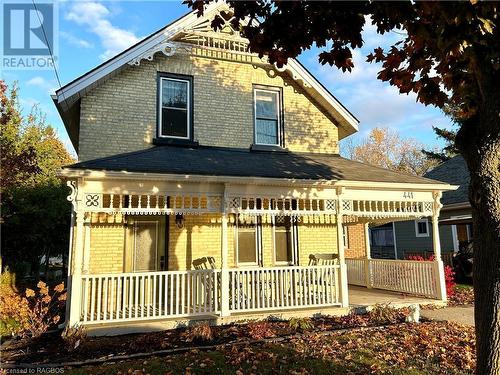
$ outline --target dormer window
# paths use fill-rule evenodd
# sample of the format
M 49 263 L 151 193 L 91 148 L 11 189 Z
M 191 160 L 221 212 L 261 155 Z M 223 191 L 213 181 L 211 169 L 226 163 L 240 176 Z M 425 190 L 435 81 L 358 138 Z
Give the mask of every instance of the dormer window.
M 283 146 L 283 139 L 281 125 L 281 92 L 279 88 L 263 88 L 259 87 L 254 89 L 254 112 L 255 116 L 254 121 L 255 131 L 254 129 L 255 139 L 255 144 L 260 145 L 264 145 Z
M 162 73 L 159 77 L 159 116 L 158 133 L 159 137 L 188 140 L 192 139 L 192 77 L 166 74 Z

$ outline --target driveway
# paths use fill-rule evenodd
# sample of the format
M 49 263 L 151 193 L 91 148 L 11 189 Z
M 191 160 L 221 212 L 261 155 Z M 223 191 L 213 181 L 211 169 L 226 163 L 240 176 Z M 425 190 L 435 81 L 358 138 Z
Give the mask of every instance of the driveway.
M 449 321 L 471 326 L 474 326 L 474 306 L 464 306 L 462 307 L 446 307 L 441 309 L 429 310 L 421 309 L 420 315 L 428 319 L 440 321 Z

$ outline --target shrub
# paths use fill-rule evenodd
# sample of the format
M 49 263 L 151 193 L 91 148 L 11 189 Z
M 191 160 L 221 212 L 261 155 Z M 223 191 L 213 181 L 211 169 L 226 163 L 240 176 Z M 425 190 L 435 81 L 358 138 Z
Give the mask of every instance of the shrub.
M 87 332 L 85 327 L 81 325 L 76 324 L 72 326 L 67 325 L 61 334 L 61 337 L 65 343 L 67 351 L 72 352 L 78 349 L 85 341 L 87 337 Z
M 270 323 L 265 321 L 258 321 L 260 322 L 255 322 L 247 324 L 247 332 L 249 337 L 255 340 L 260 340 L 266 338 L 275 337 L 276 335 Z
M 28 311 L 28 318 L 29 324 L 27 330 L 31 337 L 38 337 L 45 332 L 52 326 L 57 324 L 60 320 L 60 312 L 65 304 L 66 298 L 66 294 L 64 291 L 64 283 L 56 285 L 51 294 L 49 287 L 43 282 L 41 281 L 37 283 L 38 292 L 31 289 L 26 289 L 25 294 L 28 301 L 29 308 Z
M 50 289 L 44 282 L 40 281 L 37 285 L 38 291 L 27 288 L 24 294 L 22 294 L 13 289 L 9 289 L 5 288 L 0 296 L 0 319 L 2 322 L 2 334 L 7 333 L 11 335 L 19 335 L 25 337 L 29 336 L 33 338 L 38 337 L 60 321 L 60 312 L 65 304 L 66 296 L 63 283 L 55 286 L 51 293 Z
M 375 324 L 393 324 L 405 321 L 405 317 L 409 315 L 409 309 L 397 309 L 392 307 L 387 304 L 376 304 L 373 309 L 368 312 L 368 317 L 371 322 Z
M 313 324 L 311 319 L 309 318 L 291 318 L 288 323 L 290 327 L 291 328 L 295 330 L 305 331 L 313 328 Z
M 342 327 L 355 327 L 366 326 L 367 324 L 367 319 L 364 315 L 360 315 L 358 314 L 354 311 L 350 311 L 348 314 L 340 317 L 339 320 Z
M 15 286 L 15 281 L 16 277 L 14 273 L 10 272 L 8 267 L 6 267 L 5 271 L 1 273 L 0 278 L 0 336 L 13 336 L 21 334 L 28 324 L 28 304 L 26 299 L 19 294 Z
M 29 325 L 28 314 L 29 316 L 29 310 L 28 301 L 15 291 L 12 289 L 2 289 L 0 296 L 0 336 L 10 336 L 23 335 Z
M 213 333 L 212 329 L 210 325 L 206 323 L 201 323 L 203 324 L 198 324 L 188 328 L 182 335 L 186 342 L 200 342 L 204 343 L 209 342 L 213 340 Z
M 444 268 L 445 278 L 446 292 L 448 297 L 454 296 L 456 284 L 455 279 L 455 273 L 451 266 L 446 265 Z
M 16 292 L 17 290 L 15 286 L 16 284 L 16 274 L 10 271 L 9 267 L 7 266 L 4 271 L 0 275 L 0 293 L 3 294 L 12 291 Z

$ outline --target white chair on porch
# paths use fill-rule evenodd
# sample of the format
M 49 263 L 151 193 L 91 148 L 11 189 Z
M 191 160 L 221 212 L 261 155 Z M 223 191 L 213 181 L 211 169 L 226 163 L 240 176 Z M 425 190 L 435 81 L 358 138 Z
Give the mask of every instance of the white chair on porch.
M 335 265 L 339 265 L 339 259 L 338 254 L 328 253 L 330 254 L 310 254 L 309 259 L 309 266 L 318 266 Z M 333 279 L 335 275 L 328 272 L 324 275 L 322 274 L 319 279 L 315 283 L 316 285 L 320 285 L 324 284 L 338 286 L 337 280 Z M 319 295 L 318 298 L 322 298 Z

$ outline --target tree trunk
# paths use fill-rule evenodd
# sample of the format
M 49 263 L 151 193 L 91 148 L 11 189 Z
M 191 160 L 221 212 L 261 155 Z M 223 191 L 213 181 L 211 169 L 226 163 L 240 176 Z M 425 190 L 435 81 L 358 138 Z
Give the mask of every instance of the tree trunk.
M 477 361 L 476 374 L 500 375 L 500 123 L 498 111 L 500 107 L 497 93 L 493 93 L 481 107 L 477 115 L 463 123 L 457 137 L 457 144 L 468 166 L 470 173 L 470 182 L 469 197 L 472 208 L 474 240 L 474 254 L 473 273 L 475 304 L 475 321 Z

